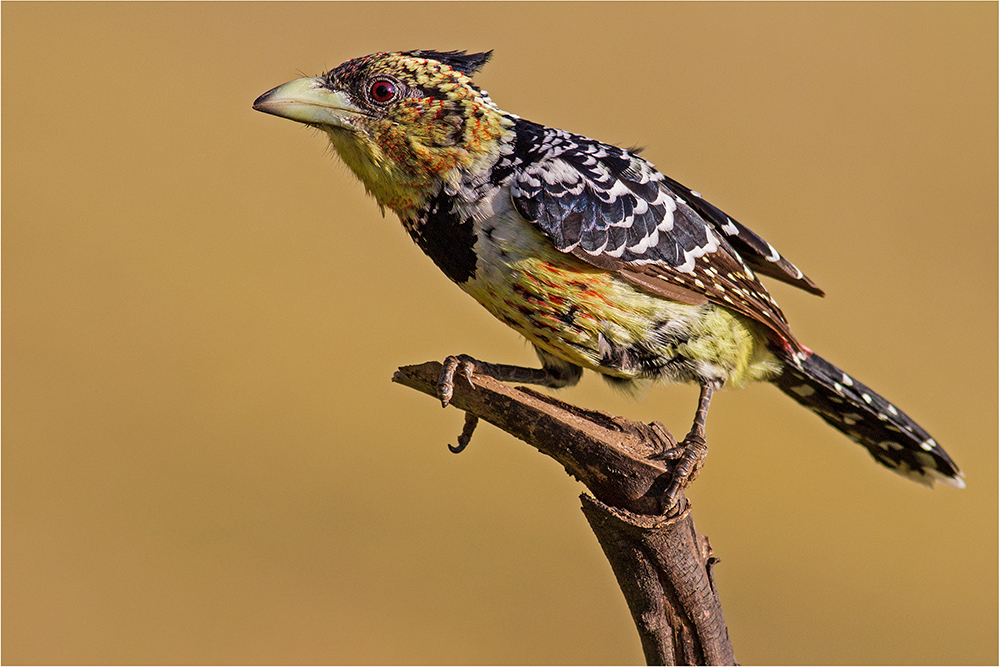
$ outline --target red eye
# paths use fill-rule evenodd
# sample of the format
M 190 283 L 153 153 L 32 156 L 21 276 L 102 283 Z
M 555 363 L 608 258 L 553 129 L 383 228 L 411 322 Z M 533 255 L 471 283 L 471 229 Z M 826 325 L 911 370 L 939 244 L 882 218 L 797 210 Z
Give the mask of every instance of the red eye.
M 396 87 L 392 82 L 384 80 L 380 80 L 372 83 L 370 90 L 370 94 L 373 100 L 384 103 L 389 101 L 396 95 Z

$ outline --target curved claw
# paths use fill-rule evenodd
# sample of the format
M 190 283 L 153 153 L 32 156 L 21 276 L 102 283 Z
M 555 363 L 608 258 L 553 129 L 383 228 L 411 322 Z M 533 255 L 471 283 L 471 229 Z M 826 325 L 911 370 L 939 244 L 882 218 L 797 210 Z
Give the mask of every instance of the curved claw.
M 467 447 L 471 440 L 472 435 L 478 423 L 479 419 L 477 416 L 467 412 L 465 416 L 465 421 L 462 433 L 459 435 L 457 447 L 448 443 L 448 447 L 451 452 L 457 454 L 462 452 Z
M 672 454 L 678 448 L 678 444 L 674 438 L 658 420 L 650 424 L 652 430 L 651 435 L 653 443 L 659 447 L 659 451 L 649 458 L 669 460 L 677 457 Z

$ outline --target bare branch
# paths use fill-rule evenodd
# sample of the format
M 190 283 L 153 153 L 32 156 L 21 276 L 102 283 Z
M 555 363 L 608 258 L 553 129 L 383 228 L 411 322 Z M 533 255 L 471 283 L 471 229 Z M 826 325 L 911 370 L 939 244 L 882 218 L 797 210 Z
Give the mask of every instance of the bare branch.
M 581 495 L 583 510 L 613 568 L 638 629 L 648 664 L 736 664 L 710 571 L 714 560 L 708 540 L 696 531 L 687 499 L 681 493 L 671 507 L 663 507 L 663 497 L 672 479 L 672 463 L 655 456 L 676 445 L 676 440 L 659 423 L 643 424 L 597 411 L 586 410 L 523 387 L 511 387 L 487 376 L 473 375 L 471 386 L 464 376 L 455 382 L 451 404 L 466 412 L 465 426 L 459 440 L 459 451 L 467 445 L 479 418 L 491 423 L 558 461 L 568 473 L 583 483 L 594 496 Z M 400 368 L 392 380 L 437 398 L 437 382 L 442 369 L 438 362 Z

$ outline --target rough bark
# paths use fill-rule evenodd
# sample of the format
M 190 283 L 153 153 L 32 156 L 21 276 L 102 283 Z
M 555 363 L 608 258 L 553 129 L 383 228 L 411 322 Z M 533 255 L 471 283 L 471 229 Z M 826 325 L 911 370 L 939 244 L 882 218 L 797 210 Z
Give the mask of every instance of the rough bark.
M 681 493 L 670 506 L 664 506 L 663 494 L 671 480 L 671 462 L 655 456 L 677 442 L 658 422 L 643 424 L 597 411 L 586 410 L 523 387 L 512 387 L 485 376 L 473 375 L 471 387 L 464 377 L 456 379 L 451 404 L 466 412 L 466 422 L 456 451 L 467 445 L 479 418 L 504 430 L 559 462 L 569 474 L 583 483 L 593 496 L 581 494 L 582 509 L 610 562 L 636 624 L 648 664 L 688 665 L 705 664 L 736 664 L 711 573 L 715 560 L 708 540 L 696 531 L 687 499 Z M 432 362 L 400 368 L 392 380 L 435 397 L 442 364 Z

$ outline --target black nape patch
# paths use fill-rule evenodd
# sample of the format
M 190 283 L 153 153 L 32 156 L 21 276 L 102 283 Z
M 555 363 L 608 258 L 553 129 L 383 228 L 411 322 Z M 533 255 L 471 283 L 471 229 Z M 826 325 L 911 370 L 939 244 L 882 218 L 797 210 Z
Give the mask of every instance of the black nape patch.
M 492 50 L 485 52 L 468 54 L 464 51 L 449 51 L 443 52 L 428 50 L 415 50 L 404 53 L 405 55 L 439 61 L 455 70 L 467 75 L 471 75 L 481 69 L 492 56 Z
M 452 281 L 458 284 L 466 282 L 475 275 L 477 258 L 474 249 L 476 239 L 471 218 L 463 220 L 453 211 L 451 198 L 442 191 L 428 202 L 426 209 L 414 223 L 405 225 L 413 240 Z

